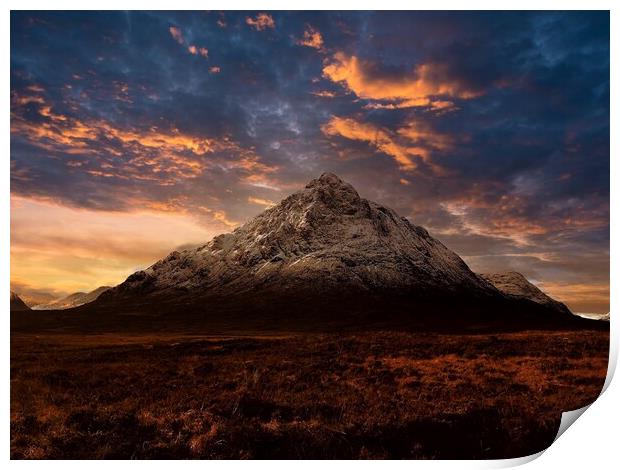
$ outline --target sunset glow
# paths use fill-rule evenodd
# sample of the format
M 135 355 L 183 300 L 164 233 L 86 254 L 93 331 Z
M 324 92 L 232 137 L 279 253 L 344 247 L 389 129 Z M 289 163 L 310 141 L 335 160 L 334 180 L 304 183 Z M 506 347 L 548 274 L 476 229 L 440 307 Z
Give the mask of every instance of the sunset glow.
M 477 272 L 517 271 L 577 312 L 608 312 L 609 304 L 609 16 L 592 13 L 496 13 L 491 25 L 485 13 L 448 13 L 440 14 L 280 12 L 148 12 L 62 13 L 14 12 L 11 18 L 11 287 L 27 301 L 117 284 L 176 249 L 204 244 L 217 234 L 232 230 L 328 170 L 357 187 L 361 195 L 395 209 L 458 253 Z M 576 31 L 575 39 L 561 32 Z

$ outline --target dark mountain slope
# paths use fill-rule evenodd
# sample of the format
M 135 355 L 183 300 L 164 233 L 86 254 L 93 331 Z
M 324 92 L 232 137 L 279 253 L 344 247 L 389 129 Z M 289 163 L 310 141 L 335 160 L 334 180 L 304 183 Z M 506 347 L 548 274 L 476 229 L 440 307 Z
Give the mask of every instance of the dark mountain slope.
M 501 292 L 510 298 L 519 299 L 526 299 L 559 312 L 559 313 L 572 314 L 566 305 L 553 299 L 527 280 L 523 275 L 517 272 L 504 272 L 506 273 L 480 274 L 480 276 L 495 286 Z
M 27 311 L 31 310 L 29 306 L 15 293 L 12 290 L 10 293 L 10 311 Z
M 333 174 L 327 173 L 229 234 L 220 235 L 198 248 L 172 253 L 145 270 L 134 273 L 126 281 L 102 294 L 93 303 L 37 320 L 70 328 L 214 331 L 256 331 L 323 330 L 337 328 L 402 328 L 468 331 L 491 327 L 508 328 L 573 327 L 577 319 L 549 305 L 505 295 L 484 279 L 471 271 L 464 261 L 421 227 L 414 225 L 388 208 L 360 197 L 354 188 Z

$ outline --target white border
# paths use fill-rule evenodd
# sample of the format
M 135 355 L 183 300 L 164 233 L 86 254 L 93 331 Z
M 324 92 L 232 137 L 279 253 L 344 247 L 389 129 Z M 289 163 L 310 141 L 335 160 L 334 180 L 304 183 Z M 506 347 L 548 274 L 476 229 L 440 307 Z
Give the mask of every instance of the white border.
M 298 1 L 268 0 L 257 2 L 232 0 L 216 1 L 177 0 L 173 2 L 156 0 L 113 0 L 86 3 L 82 0 L 57 0 L 53 2 L 41 0 L 4 1 L 5 8 L 2 34 L 4 45 L 2 49 L 4 72 L 1 77 L 4 91 L 3 138 L 5 154 L 0 170 L 0 185 L 4 196 L 0 203 L 3 224 L 0 229 L 1 273 L 2 286 L 9 286 L 10 223 L 9 170 L 10 141 L 9 137 L 10 123 L 9 115 L 10 103 L 10 9 L 21 10 L 71 9 L 94 10 L 136 9 L 165 10 L 169 9 L 182 10 L 222 9 L 227 10 L 377 10 L 462 10 L 466 9 L 495 10 L 611 10 L 611 129 L 617 129 L 617 94 L 614 87 L 618 85 L 618 23 L 613 6 L 618 2 L 597 0 L 584 1 L 566 0 L 505 0 L 501 2 L 478 0 L 463 1 L 449 0 L 430 2 L 412 2 L 392 0 L 373 1 L 365 0 L 330 0 Z M 399 461 L 368 462 L 364 461 L 325 461 L 320 464 L 332 468 L 382 465 L 395 467 L 474 468 L 496 468 L 518 465 L 529 462 L 529 468 L 547 469 L 551 466 L 563 468 L 616 468 L 618 463 L 617 420 L 619 416 L 620 390 L 616 379 L 579 420 L 579 424 L 570 428 L 546 452 L 529 458 L 500 461 L 461 461 L 457 462 Z M 10 414 L 9 410 L 10 356 L 9 299 L 7 290 L 3 302 L 4 342 L 3 385 L 0 389 L 2 396 L 2 450 L 5 461 L 10 459 Z M 254 461 L 247 463 L 234 461 L 210 462 L 205 464 L 225 469 L 248 465 L 287 469 L 291 463 L 284 461 Z M 611 246 L 616 247 L 620 236 L 617 228 L 618 212 L 618 191 L 612 180 L 611 191 Z M 617 297 L 612 294 L 611 301 L 612 350 L 616 353 L 610 359 L 610 373 L 617 363 L 618 323 L 614 319 L 618 304 Z M 41 462 L 11 461 L 10 465 L 21 466 L 44 465 L 59 469 L 78 468 L 83 463 L 74 461 L 49 461 Z M 617 284 L 619 269 L 619 262 L 616 250 L 611 248 L 611 293 Z M 166 469 L 169 463 L 159 461 L 142 461 L 135 465 Z M 294 464 L 300 468 L 315 469 L 316 462 L 301 461 Z M 611 155 L 616 156 L 617 140 L 611 132 Z M 108 467 L 108 462 L 93 461 L 90 465 L 101 468 Z M 611 175 L 617 175 L 617 163 L 611 158 Z M 202 466 L 205 462 L 187 462 L 179 465 Z M 127 462 L 116 462 L 121 468 L 132 464 Z

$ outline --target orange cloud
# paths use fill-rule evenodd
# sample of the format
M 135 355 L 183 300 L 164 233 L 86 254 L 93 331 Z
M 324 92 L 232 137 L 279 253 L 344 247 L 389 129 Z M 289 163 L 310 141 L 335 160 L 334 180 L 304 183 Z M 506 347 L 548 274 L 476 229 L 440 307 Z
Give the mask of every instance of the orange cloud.
M 34 95 L 19 96 L 15 94 L 12 97 L 12 101 L 16 104 L 22 106 L 32 103 L 40 104 L 44 104 L 45 102 L 43 97 Z
M 497 197 L 505 188 L 498 184 L 487 183 L 483 186 L 475 184 L 471 187 L 468 194 L 448 201 L 444 201 L 441 205 L 446 211 L 460 220 L 463 228 L 467 231 L 475 234 L 512 240 L 518 246 L 526 246 L 539 243 L 537 236 L 553 233 L 567 233 L 598 230 L 608 226 L 609 218 L 606 210 L 590 210 L 573 206 L 565 207 L 556 207 L 552 204 L 545 205 L 544 211 L 535 217 L 531 213 L 532 202 L 528 197 L 512 192 L 507 192 Z
M 302 38 L 297 41 L 297 44 L 303 46 L 314 48 L 318 50 L 323 50 L 323 40 L 322 36 L 320 32 L 309 25 L 307 25 Z
M 584 283 L 552 282 L 546 281 L 538 283 L 538 287 L 552 297 L 565 303 L 575 312 L 589 312 L 604 313 L 609 312 L 609 304 L 610 288 L 609 283 Z
M 195 45 L 191 45 L 188 47 L 188 51 L 193 55 L 200 55 L 205 58 L 209 57 L 208 56 L 208 49 L 204 47 L 198 47 Z
M 273 172 L 272 168 L 268 171 L 262 172 L 254 172 L 248 175 L 243 179 L 244 183 L 248 184 L 255 187 L 273 190 L 276 191 L 280 191 L 282 188 L 280 183 L 275 181 L 266 175 Z
M 180 28 L 173 26 L 168 29 L 171 35 L 175 41 L 184 46 L 186 45 L 186 41 L 182 32 Z M 200 47 L 193 44 L 187 45 L 187 50 L 190 54 L 195 55 L 199 55 L 205 58 L 209 57 L 208 56 L 208 49 L 205 47 Z
M 532 218 L 525 210 L 527 203 L 525 199 L 517 195 L 505 194 L 498 198 L 485 194 L 482 189 L 474 186 L 467 196 L 440 203 L 441 207 L 453 216 L 460 220 L 462 228 L 468 233 L 490 237 L 507 239 L 512 241 L 517 246 L 527 246 L 531 244 L 531 236 L 544 235 L 549 232 L 548 226 Z
M 323 133 L 329 136 L 341 136 L 351 140 L 363 141 L 368 143 L 373 146 L 378 150 L 392 157 L 402 170 L 411 170 L 415 169 L 417 165 L 413 162 L 412 156 L 416 154 L 416 150 L 405 147 L 396 143 L 393 137 L 385 130 L 371 124 L 366 123 L 362 123 L 350 118 L 346 118 L 332 117 L 332 119 L 321 127 Z
M 249 197 L 248 198 L 248 202 L 266 207 L 268 208 L 274 206 L 275 204 L 273 201 L 255 197 L 251 196 Z
M 381 72 L 375 64 L 363 61 L 355 56 L 349 56 L 339 51 L 333 56 L 333 60 L 325 64 L 322 75 L 334 82 L 342 84 L 350 91 L 356 94 L 359 98 L 381 101 L 386 101 L 390 103 L 376 103 L 369 106 L 398 108 L 428 106 L 440 109 L 447 107 L 448 101 L 437 97 L 446 97 L 468 99 L 481 95 L 478 91 L 472 90 L 456 79 L 448 78 L 446 67 L 439 64 L 419 64 L 410 74 L 390 75 Z
M 454 140 L 451 136 L 431 130 L 430 128 L 421 121 L 410 121 L 406 126 L 398 129 L 397 133 L 412 142 L 425 147 L 440 151 L 444 151 L 447 150 L 453 146 Z
M 405 127 L 397 129 L 395 133 L 368 123 L 363 123 L 350 118 L 332 117 L 329 122 L 322 127 L 323 133 L 329 136 L 340 136 L 352 140 L 363 141 L 368 143 L 379 151 L 392 157 L 402 170 L 410 171 L 417 167 L 416 158 L 422 160 L 437 174 L 441 174 L 445 171 L 431 160 L 432 153 L 444 151 L 452 147 L 452 137 L 433 131 L 427 126 L 419 122 L 410 121 Z
M 246 24 L 254 28 L 258 31 L 262 31 L 268 28 L 275 29 L 275 23 L 271 15 L 264 13 L 259 13 L 256 18 L 246 17 Z
M 218 166 L 227 169 L 242 170 L 244 174 L 253 173 L 262 178 L 276 168 L 263 164 L 253 149 L 244 148 L 226 136 L 218 138 L 207 138 L 186 134 L 175 128 L 165 130 L 154 127 L 146 129 L 123 128 L 101 119 L 82 120 L 57 113 L 45 104 L 39 106 L 39 115 L 44 118 L 37 122 L 23 119 L 20 113 L 22 100 L 14 98 L 11 117 L 11 133 L 22 137 L 41 148 L 51 151 L 55 150 L 66 154 L 86 156 L 91 155 L 95 157 L 91 162 L 90 168 L 83 170 L 92 176 L 107 178 L 131 179 L 156 182 L 161 185 L 172 185 L 177 179 L 190 178 L 200 175 L 206 168 Z M 67 165 L 78 169 L 84 165 L 79 160 L 70 159 Z M 106 162 L 105 153 L 118 157 Z M 216 158 L 215 154 L 225 154 L 226 158 Z
M 221 210 L 216 210 L 203 206 L 198 206 L 197 208 L 204 213 L 209 214 L 212 218 L 224 225 L 229 229 L 235 229 L 239 224 L 239 222 L 235 221 L 229 219 L 225 211 Z
M 169 27 L 169 31 L 174 40 L 178 42 L 179 44 L 183 45 L 185 44 L 185 40 L 181 30 L 174 26 Z
M 440 100 L 436 100 L 431 103 L 431 107 L 436 110 L 450 110 L 455 109 L 455 104 L 451 101 L 444 100 L 444 101 Z

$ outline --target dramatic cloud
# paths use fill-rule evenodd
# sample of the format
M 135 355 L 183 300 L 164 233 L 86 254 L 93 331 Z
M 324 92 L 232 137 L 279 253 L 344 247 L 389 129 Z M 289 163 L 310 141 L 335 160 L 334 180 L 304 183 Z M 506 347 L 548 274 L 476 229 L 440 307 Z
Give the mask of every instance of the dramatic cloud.
M 384 72 L 377 64 L 361 60 L 355 56 L 348 56 L 344 53 L 338 51 L 323 69 L 324 76 L 337 83 L 342 83 L 352 92 L 361 98 L 372 100 L 391 101 L 386 104 L 378 103 L 373 106 L 400 108 L 424 106 L 439 107 L 451 106 L 451 102 L 439 99 L 443 97 L 471 99 L 483 93 L 470 89 L 457 79 L 449 77 L 447 66 L 433 63 L 417 65 L 412 71 Z
M 381 152 L 392 157 L 403 170 L 413 170 L 418 166 L 414 163 L 413 155 L 416 155 L 416 150 L 407 148 L 397 144 L 388 132 L 373 125 L 359 122 L 353 119 L 333 117 L 329 122 L 322 127 L 323 132 L 327 135 L 332 136 L 338 135 L 351 140 L 355 140 L 367 142 Z
M 249 198 L 248 196 L 248 202 L 262 206 L 263 206 L 267 208 L 274 206 L 275 204 L 277 204 L 272 201 L 260 198 L 250 196 Z
M 271 15 L 264 13 L 259 13 L 255 18 L 247 17 L 245 23 L 254 28 L 258 31 L 262 31 L 268 28 L 275 29 L 275 23 Z
M 11 126 L 12 286 L 39 297 L 119 283 L 136 268 L 146 266 L 178 246 L 193 246 L 243 223 L 327 170 L 352 183 L 364 196 L 391 207 L 415 223 L 424 226 L 477 271 L 517 270 L 577 311 L 609 311 L 609 12 L 600 12 L 182 12 L 23 12 L 11 13 Z
M 398 129 L 395 134 L 369 123 L 363 123 L 351 118 L 332 117 L 329 122 L 322 126 L 322 131 L 328 136 L 339 136 L 352 140 L 362 141 L 367 143 L 378 151 L 392 157 L 402 170 L 409 171 L 417 168 L 416 160 L 421 160 L 438 173 L 442 171 L 440 167 L 431 161 L 431 153 L 436 150 L 441 151 L 450 147 L 452 140 L 449 136 L 434 133 L 420 123 L 410 123 L 405 127 Z
M 319 50 L 323 50 L 323 40 L 322 36 L 319 31 L 315 29 L 311 26 L 307 25 L 302 38 L 297 41 L 298 45 L 310 47 Z
M 43 100 L 36 103 L 37 108 L 23 110 L 24 100 L 15 95 L 11 124 L 11 133 L 22 137 L 43 150 L 56 151 L 76 156 L 72 159 L 66 159 L 66 165 L 75 169 L 80 169 L 95 177 L 154 181 L 161 185 L 169 185 L 180 179 L 196 177 L 213 165 L 228 169 L 241 168 L 250 172 L 252 177 L 261 176 L 274 169 L 262 163 L 253 150 L 243 148 L 226 136 L 217 139 L 200 137 L 182 133 L 177 128 L 161 129 L 154 127 L 148 129 L 120 128 L 104 120 L 81 120 L 57 113 Z M 27 111 L 39 116 L 36 122 L 23 118 Z M 32 104 L 33 100 L 25 100 L 26 104 Z
M 559 232 L 567 236 L 575 233 L 605 229 L 608 223 L 607 209 L 603 206 L 598 208 L 588 207 L 575 200 L 571 201 L 568 206 L 534 201 L 518 192 L 514 184 L 502 190 L 499 196 L 496 188 L 474 186 L 467 195 L 440 204 L 449 214 L 459 220 L 461 228 L 472 234 L 509 239 L 517 246 L 537 246 L 541 243 L 539 237 Z
M 454 143 L 454 138 L 447 134 L 440 133 L 432 130 L 423 120 L 411 120 L 404 126 L 398 129 L 396 132 L 418 146 L 439 151 L 444 151 L 450 149 Z M 426 152 L 427 157 L 429 152 Z
M 548 281 L 539 283 L 538 287 L 553 297 L 572 306 L 575 312 L 587 312 L 594 310 L 603 313 L 609 309 L 609 301 L 610 289 L 608 283 L 596 284 L 589 283 L 585 284 L 557 283 Z

